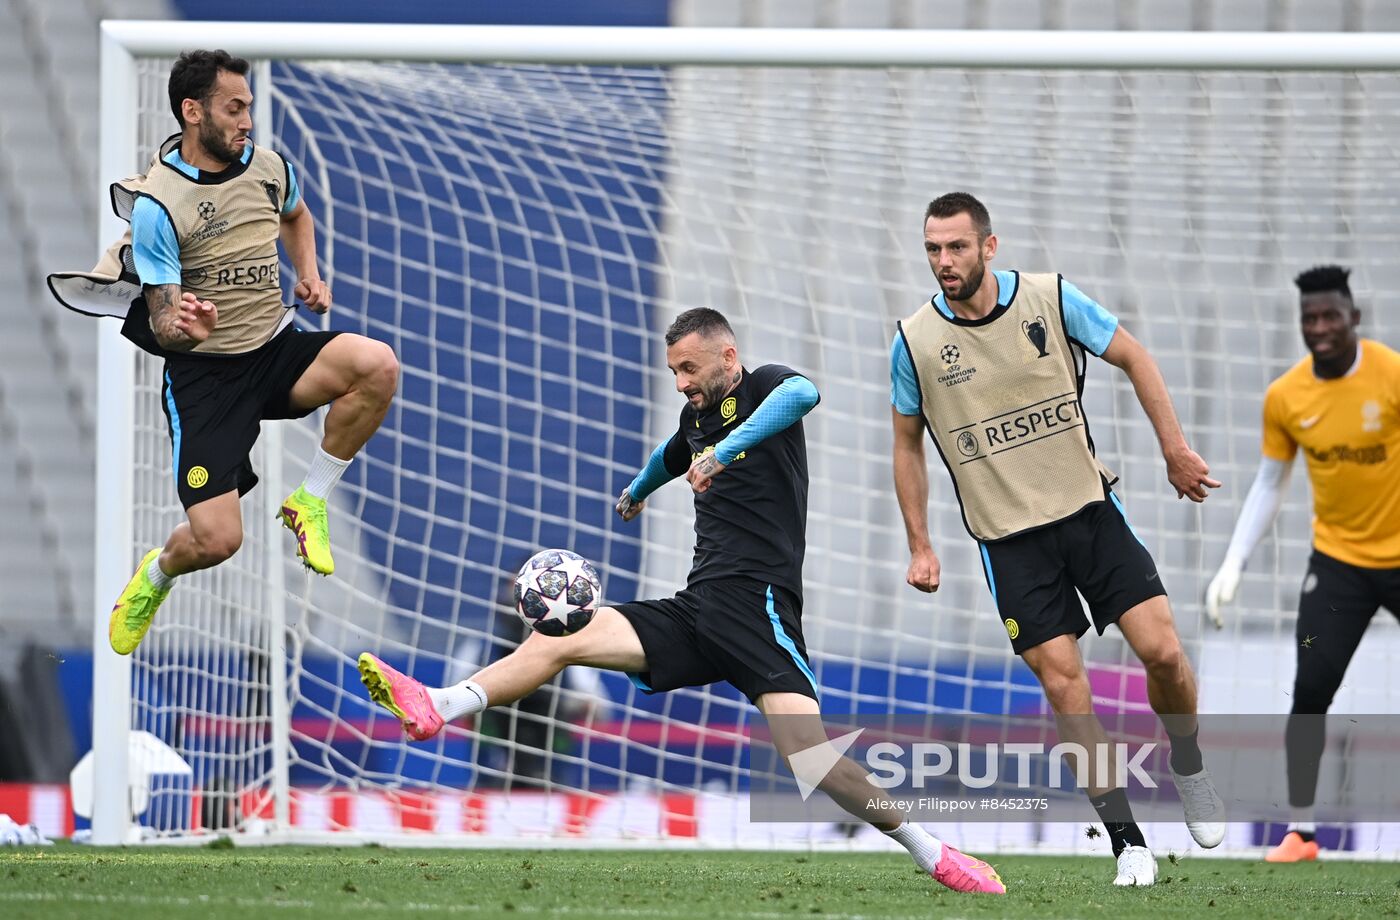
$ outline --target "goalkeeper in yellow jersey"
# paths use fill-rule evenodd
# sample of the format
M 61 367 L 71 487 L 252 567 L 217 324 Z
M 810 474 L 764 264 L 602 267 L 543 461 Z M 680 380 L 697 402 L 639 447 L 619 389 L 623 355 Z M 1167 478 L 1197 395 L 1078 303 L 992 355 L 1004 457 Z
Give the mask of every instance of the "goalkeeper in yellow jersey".
M 1317 858 L 1313 804 L 1324 738 L 1320 716 L 1327 712 L 1368 624 L 1382 605 L 1400 619 L 1400 354 L 1378 342 L 1358 337 L 1359 314 L 1349 289 L 1347 269 L 1330 265 L 1311 268 L 1294 279 L 1300 293 L 1302 335 L 1309 354 L 1269 386 L 1264 401 L 1261 467 L 1245 500 L 1224 560 L 1207 591 L 1207 611 L 1217 627 L 1223 626 L 1221 607 L 1233 601 L 1245 563 L 1276 515 L 1294 459 L 1300 447 L 1305 457 L 1314 500 L 1313 549 L 1301 587 L 1296 628 L 1297 663 L 1291 713 L 1313 718 L 1290 719 L 1286 738 L 1289 796 L 1293 819 L 1282 842 L 1266 857 L 1275 863 Z
M 354 456 L 379 427 L 397 386 L 398 363 L 389 345 L 359 335 L 297 331 L 281 301 L 279 239 L 297 276 L 293 294 L 317 314 L 329 310 L 332 294 L 318 272 L 313 222 L 290 163 L 273 151 L 253 144 L 248 62 L 222 51 L 198 51 L 182 54 L 169 73 L 169 100 L 181 131 L 166 140 L 145 174 L 113 184 L 112 201 L 132 227 L 92 274 L 50 276 L 50 287 L 65 305 L 85 312 L 82 299 L 96 286 L 130 295 L 109 295 L 125 318 L 123 334 L 164 361 L 161 401 L 170 431 L 174 482 L 187 515 L 162 546 L 147 553 L 113 608 L 108 635 L 114 651 L 127 655 L 139 645 L 177 576 L 221 564 L 239 549 L 243 534 L 239 498 L 258 483 L 249 458 L 263 420 L 299 418 L 329 403 L 324 436 L 301 486 L 282 502 L 279 518 L 294 533 L 298 558 L 322 575 L 333 571 L 326 512 L 326 497 Z

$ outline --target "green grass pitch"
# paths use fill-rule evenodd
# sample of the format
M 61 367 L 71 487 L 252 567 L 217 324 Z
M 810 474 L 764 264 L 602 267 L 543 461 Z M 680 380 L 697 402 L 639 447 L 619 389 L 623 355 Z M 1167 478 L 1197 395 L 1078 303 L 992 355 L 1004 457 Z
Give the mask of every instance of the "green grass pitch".
M 514 917 L 720 919 L 754 918 L 947 918 L 951 917 L 1062 918 L 1335 918 L 1400 916 L 1400 867 L 1393 863 L 1324 862 L 1286 866 L 1250 861 L 1159 857 L 1159 884 L 1150 890 L 1116 889 L 1111 886 L 1112 862 L 1106 857 L 1002 857 L 994 860 L 1010 889 L 1006 897 L 954 894 L 919 875 L 903 854 L 816 854 L 691 851 L 508 851 L 351 848 L 100 849 L 66 846 L 0 850 L 0 918 L 66 918 L 282 920 L 286 918 Z

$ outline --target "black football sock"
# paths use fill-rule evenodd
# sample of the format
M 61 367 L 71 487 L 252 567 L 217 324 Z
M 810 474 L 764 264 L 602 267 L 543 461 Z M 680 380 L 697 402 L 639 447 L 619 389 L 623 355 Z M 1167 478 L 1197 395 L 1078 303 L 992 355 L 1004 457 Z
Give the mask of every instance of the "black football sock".
M 1146 846 L 1145 839 L 1139 827 L 1133 818 L 1125 789 L 1118 788 L 1096 797 L 1091 796 L 1090 801 L 1109 836 L 1115 858 L 1128 846 Z
M 1168 732 L 1170 743 L 1170 762 L 1172 770 L 1180 775 L 1189 776 L 1201 772 L 1203 767 L 1202 755 L 1198 744 L 1199 726 L 1190 735 L 1175 735 Z

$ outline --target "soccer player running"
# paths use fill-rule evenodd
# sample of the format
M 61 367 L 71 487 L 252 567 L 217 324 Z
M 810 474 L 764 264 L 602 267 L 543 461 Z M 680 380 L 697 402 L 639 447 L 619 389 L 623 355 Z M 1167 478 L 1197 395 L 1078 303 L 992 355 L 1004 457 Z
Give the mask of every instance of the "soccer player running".
M 1015 651 L 1035 673 L 1064 733 L 1093 742 L 1107 740 L 1093 715 L 1091 690 L 1077 642 L 1089 626 L 1075 589 L 1085 595 L 1098 633 L 1115 622 L 1145 668 L 1149 700 L 1169 732 L 1171 767 L 1192 836 L 1203 847 L 1215 847 L 1224 837 L 1224 809 L 1197 747 L 1197 688 L 1152 557 L 1129 525 L 1110 485 L 1116 479 L 1096 458 L 1081 404 L 1085 350 L 1124 370 L 1157 434 L 1176 494 L 1200 502 L 1218 484 L 1185 440 L 1157 365 L 1141 344 L 1108 312 L 1058 275 L 986 270 L 998 247 L 987 210 L 975 197 L 959 191 L 930 202 L 924 220 L 925 250 L 940 289 L 917 312 L 900 323 L 892 343 L 893 476 L 911 553 L 907 582 L 923 592 L 935 592 L 940 585 L 940 563 L 930 540 L 927 518 L 928 478 L 922 438 L 926 429 L 951 475 L 965 525 L 980 547 L 985 577 Z M 1092 804 L 1108 831 L 1117 864 L 1116 886 L 1154 885 L 1157 867 L 1117 777 L 1097 775 L 1085 778 Z
M 113 650 L 128 655 L 139 645 L 177 576 L 220 564 L 237 552 L 243 538 L 239 498 L 258 483 L 249 458 L 263 420 L 299 418 L 330 402 L 322 440 L 303 483 L 282 502 L 279 518 L 296 535 L 296 552 L 306 566 L 325 576 L 333 571 L 325 499 L 357 452 L 380 426 L 396 387 L 399 366 L 389 345 L 358 335 L 295 330 L 282 303 L 279 281 L 279 238 L 298 277 L 293 293 L 312 311 L 326 313 L 332 294 L 318 272 L 313 222 L 289 161 L 250 140 L 252 96 L 247 79 L 248 62 L 219 50 L 182 53 L 170 72 L 168 97 L 181 132 L 164 141 L 147 174 L 114 185 L 113 198 L 130 204 L 131 252 L 144 297 L 128 316 L 124 332 L 144 348 L 165 358 L 162 399 L 172 441 L 175 484 L 188 518 L 174 529 L 163 547 L 149 551 L 114 606 L 108 629 Z
M 701 308 L 684 311 L 666 331 L 667 362 L 685 399 L 677 432 L 654 450 L 646 466 L 620 496 L 615 511 L 628 522 L 642 512 L 647 496 L 671 479 L 684 475 L 695 494 L 696 553 L 686 588 L 673 597 L 600 608 L 586 628 L 560 639 L 532 633 L 518 649 L 456 686 L 428 689 L 367 652 L 359 657 L 359 670 L 371 697 L 397 716 L 412 739 L 428 740 L 447 723 L 492 706 L 509 705 L 552 679 L 569 664 L 625 671 L 636 685 L 649 694 L 726 680 L 741 691 L 768 717 L 775 747 L 783 757 L 828 741 L 819 717 L 817 683 L 808 662 L 801 626 L 802 582 L 808 486 L 805 436 L 801 420 L 818 402 L 819 394 L 809 379 L 780 364 L 743 369 L 730 323 L 716 310 Z M 880 828 L 909 851 L 917 865 L 940 883 L 957 891 L 1005 893 L 995 870 L 910 823 L 897 810 L 866 808 L 873 786 L 855 763 L 843 757 L 818 786 L 846 810 Z
M 1223 562 L 1207 589 L 1207 611 L 1217 627 L 1224 626 L 1220 608 L 1234 599 L 1245 563 L 1277 514 L 1298 448 L 1304 450 L 1314 501 L 1313 548 L 1299 598 L 1296 632 L 1297 663 L 1291 711 L 1285 742 L 1292 821 L 1282 841 L 1265 858 L 1274 863 L 1317 859 L 1313 809 L 1319 765 L 1325 741 L 1322 722 L 1368 625 L 1381 605 L 1400 619 L 1400 354 L 1380 343 L 1358 337 L 1359 313 L 1348 285 L 1349 270 L 1329 264 L 1307 270 L 1294 279 L 1300 293 L 1302 335 L 1309 354 L 1267 387 L 1263 411 L 1262 460 L 1254 483 L 1246 497 Z

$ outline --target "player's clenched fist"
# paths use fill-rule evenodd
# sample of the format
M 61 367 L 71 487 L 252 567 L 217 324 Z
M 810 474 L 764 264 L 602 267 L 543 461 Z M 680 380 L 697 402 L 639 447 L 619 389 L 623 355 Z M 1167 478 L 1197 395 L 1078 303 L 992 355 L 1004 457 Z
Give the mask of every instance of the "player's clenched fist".
M 190 292 L 183 292 L 174 326 L 190 339 L 197 343 L 207 340 L 217 324 L 217 309 L 212 302 L 199 299 L 196 295 Z
M 615 507 L 616 512 L 621 516 L 624 521 L 629 521 L 636 517 L 644 509 L 645 501 L 634 501 L 628 489 L 624 489 L 620 495 Z
M 928 593 L 936 592 L 939 588 L 941 575 L 941 565 L 935 553 L 931 549 L 913 554 L 906 577 L 907 583 L 919 590 Z
M 324 313 L 328 311 L 331 305 L 331 292 L 327 284 L 319 278 L 300 279 L 294 289 L 294 296 L 307 307 L 317 313 Z
M 718 461 L 713 452 L 706 452 L 694 460 L 686 475 L 686 479 L 691 485 L 694 492 L 698 494 L 708 490 L 714 477 L 725 469 L 725 465 Z

